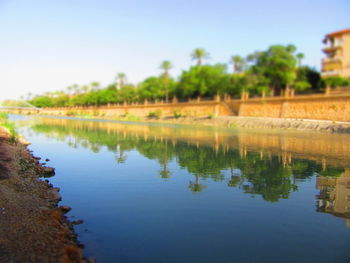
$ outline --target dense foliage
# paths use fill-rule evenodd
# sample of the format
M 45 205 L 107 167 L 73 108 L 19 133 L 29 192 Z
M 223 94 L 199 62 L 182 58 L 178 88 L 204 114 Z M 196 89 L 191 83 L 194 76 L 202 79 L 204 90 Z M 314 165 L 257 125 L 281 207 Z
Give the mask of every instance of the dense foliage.
M 332 87 L 348 85 L 349 81 L 343 78 L 337 77 L 328 78 L 321 80 L 319 72 L 307 66 L 302 65 L 303 54 L 297 53 L 294 45 L 274 45 L 263 51 L 257 51 L 244 58 L 237 55 L 232 56 L 229 61 L 232 65 L 232 72 L 228 71 L 226 64 L 203 64 L 203 60 L 209 58 L 209 53 L 200 47 L 191 52 L 191 58 L 197 62 L 195 66 L 183 71 L 177 79 L 172 78 L 170 72 L 173 66 L 170 61 L 164 61 L 160 64 L 160 68 L 163 72 L 158 76 L 150 76 L 137 85 L 128 83 L 125 73 L 117 73 L 116 82 L 104 87 L 97 82 L 82 86 L 74 85 L 68 87 L 66 91 L 53 92 L 31 98 L 29 102 L 38 107 L 53 107 L 103 105 L 111 103 L 129 103 L 160 100 L 167 101 L 175 97 L 182 99 L 188 99 L 200 96 L 211 98 L 217 95 L 229 94 L 233 97 L 239 97 L 244 93 L 248 93 L 252 96 L 276 95 L 293 90 L 300 93 L 317 92 L 326 87 Z

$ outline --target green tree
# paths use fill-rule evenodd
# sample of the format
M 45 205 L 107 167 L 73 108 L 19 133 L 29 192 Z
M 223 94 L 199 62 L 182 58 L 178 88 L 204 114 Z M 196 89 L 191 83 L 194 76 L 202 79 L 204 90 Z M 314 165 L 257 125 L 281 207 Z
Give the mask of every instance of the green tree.
M 116 77 L 119 84 L 119 89 L 121 89 L 124 85 L 126 81 L 126 74 L 124 73 L 117 73 L 117 77 Z
M 286 47 L 286 50 L 291 54 L 293 54 L 296 50 L 296 46 L 292 44 L 288 44 Z
M 298 53 L 297 52 L 296 57 L 298 61 L 298 67 L 300 68 L 302 64 L 302 59 L 304 59 L 304 54 L 302 53 Z
M 119 89 L 117 94 L 118 98 L 118 102 L 126 102 L 130 103 L 135 102 L 138 100 L 138 96 L 136 87 L 132 85 L 128 84 L 129 85 L 123 85 L 122 88 Z
M 164 83 L 163 77 L 150 77 L 141 82 L 138 89 L 138 92 L 139 98 L 142 102 L 144 99 L 149 99 L 154 100 L 163 98 L 165 95 L 165 89 L 169 87 L 169 78 L 166 86 Z
M 177 90 L 177 95 L 182 98 L 192 98 L 202 96 L 212 97 L 216 94 L 225 92 L 229 83 L 229 77 L 226 71 L 226 65 L 222 64 L 218 64 L 214 65 L 193 66 L 187 71 L 183 71 L 180 78 Z
M 304 66 L 300 66 L 301 64 L 301 58 L 303 58 L 303 54 L 300 53 L 295 56 L 297 57 L 299 62 L 299 66 L 297 70 L 297 74 L 296 79 L 292 86 L 296 91 L 303 92 L 311 88 L 312 88 L 312 84 L 311 84 L 309 79 L 308 76 L 310 70 L 309 68 Z
M 293 53 L 295 51 L 295 47 L 292 45 L 285 46 L 279 45 L 275 45 L 270 47 L 269 47 L 267 51 L 261 52 L 256 52 L 248 56 L 248 60 L 254 63 L 251 67 L 251 72 L 259 75 L 263 75 L 267 80 L 272 90 L 279 91 L 290 86 L 295 81 L 296 77 L 296 59 Z
M 62 93 L 55 97 L 51 99 L 52 103 L 52 106 L 63 107 L 69 106 L 69 97 L 66 93 L 65 95 L 62 91 Z
M 167 166 L 168 164 L 168 160 L 169 156 L 168 151 L 168 140 L 165 140 L 165 142 L 162 146 L 164 145 L 163 155 L 162 166 L 162 170 L 160 172 L 161 178 L 165 179 L 169 179 L 171 174 Z
M 35 97 L 29 102 L 33 105 L 40 108 L 46 107 L 50 107 L 54 106 L 52 102 L 52 99 L 48 96 L 38 96 L 36 97 Z
M 163 71 L 163 81 L 165 88 L 165 101 L 168 102 L 169 96 L 169 86 L 168 88 L 169 80 L 169 70 L 173 67 L 170 61 L 166 60 L 161 63 L 160 67 Z
M 80 93 L 79 86 L 78 84 L 73 84 L 72 87 L 73 94 L 79 94 Z
M 208 59 L 210 55 L 209 54 L 205 49 L 201 48 L 197 48 L 192 51 L 191 56 L 192 60 L 197 60 L 197 65 L 200 66 L 202 65 L 203 59 Z
M 297 69 L 297 75 L 296 80 L 293 86 L 297 91 L 302 92 L 312 91 L 315 92 L 320 90 L 321 88 L 321 78 L 320 73 L 316 70 L 308 66 L 302 66 Z
M 202 184 L 199 183 L 199 175 L 195 175 L 195 179 L 196 178 L 194 182 L 192 181 L 190 181 L 188 186 L 191 192 L 194 193 L 198 193 L 202 191 L 202 190 L 206 188 L 206 186 Z
M 81 87 L 82 93 L 88 93 L 91 89 L 89 85 L 84 85 Z
M 68 95 L 72 94 L 73 87 L 72 86 L 72 85 L 69 86 L 65 89 L 67 89 L 67 93 Z
M 350 85 L 350 80 L 346 78 L 339 76 L 335 76 L 333 77 L 326 77 L 322 79 L 326 86 L 333 88 L 338 87 L 342 87 Z
M 232 65 L 233 63 L 233 73 L 240 73 L 244 71 L 245 67 L 245 61 L 243 57 L 242 59 L 242 57 L 238 55 L 235 55 L 231 57 L 230 62 Z
M 247 89 L 246 82 L 246 77 L 243 75 L 239 75 L 235 74 L 233 75 L 232 75 L 229 82 L 227 86 L 226 85 L 225 93 L 229 94 L 232 96 L 236 97 L 246 90 Z
M 90 84 L 91 89 L 94 90 L 98 90 L 100 87 L 100 83 L 96 81 L 92 82 Z
M 303 91 L 307 90 L 311 88 L 311 84 L 309 82 L 302 80 L 298 80 L 293 84 L 293 88 L 297 91 Z
M 264 96 L 268 94 L 270 90 L 269 87 L 269 81 L 264 75 L 260 74 L 253 73 L 248 71 L 245 75 L 244 78 L 244 87 L 242 91 L 241 89 L 241 92 L 246 91 L 244 92 L 248 92 L 252 95 L 260 95 Z

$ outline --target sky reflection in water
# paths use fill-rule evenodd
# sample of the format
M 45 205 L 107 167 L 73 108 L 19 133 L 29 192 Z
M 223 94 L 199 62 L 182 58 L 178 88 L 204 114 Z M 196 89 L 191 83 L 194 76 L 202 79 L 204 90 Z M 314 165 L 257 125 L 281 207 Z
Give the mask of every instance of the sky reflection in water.
M 56 167 L 57 175 L 49 180 L 61 189 L 64 204 L 70 205 L 73 209 L 68 215 L 73 219 L 83 219 L 85 223 L 76 227 L 80 240 L 85 246 L 86 255 L 95 257 L 100 262 L 349 262 L 350 222 L 350 184 L 350 154 L 349 135 L 337 135 L 297 133 L 276 133 L 264 134 L 260 132 L 164 125 L 140 125 L 111 122 L 73 120 L 61 118 L 13 117 L 27 139 L 33 143 L 30 147 L 36 155 L 51 159 L 50 165 Z

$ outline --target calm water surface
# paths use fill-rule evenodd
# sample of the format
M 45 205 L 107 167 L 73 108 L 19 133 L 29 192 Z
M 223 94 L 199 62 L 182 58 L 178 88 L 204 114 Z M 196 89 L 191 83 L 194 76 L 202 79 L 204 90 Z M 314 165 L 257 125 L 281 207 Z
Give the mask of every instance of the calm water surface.
M 269 262 L 350 262 L 350 136 L 300 133 L 274 133 L 266 134 L 259 132 L 164 125 L 125 124 L 114 122 L 36 117 L 12 116 L 25 138 L 32 142 L 31 148 L 35 155 L 50 159 L 49 165 L 56 168 L 56 175 L 48 180 L 60 189 L 63 199 L 61 203 L 74 208 L 67 214 L 71 220 L 83 219 L 84 223 L 75 227 L 80 240 L 85 246 L 85 254 L 96 258 L 98 262 L 153 262 L 201 262 Z

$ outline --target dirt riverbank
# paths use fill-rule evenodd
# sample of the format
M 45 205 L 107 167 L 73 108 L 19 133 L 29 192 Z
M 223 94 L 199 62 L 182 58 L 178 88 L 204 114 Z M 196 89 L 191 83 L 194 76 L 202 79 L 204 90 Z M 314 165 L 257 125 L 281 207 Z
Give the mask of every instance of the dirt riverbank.
M 46 175 L 52 175 L 54 172 L 52 168 L 45 167 L 40 163 L 39 158 L 34 157 L 28 150 L 23 141 L 15 142 L 9 141 L 10 137 L 6 130 L 0 127 L 0 262 L 37 262 L 88 262 L 82 258 L 82 250 L 77 243 L 76 237 L 73 231 L 72 224 L 66 219 L 65 213 L 71 208 L 63 206 L 59 208 L 57 205 L 60 200 L 59 189 L 53 187 L 48 181 L 38 179 Z

